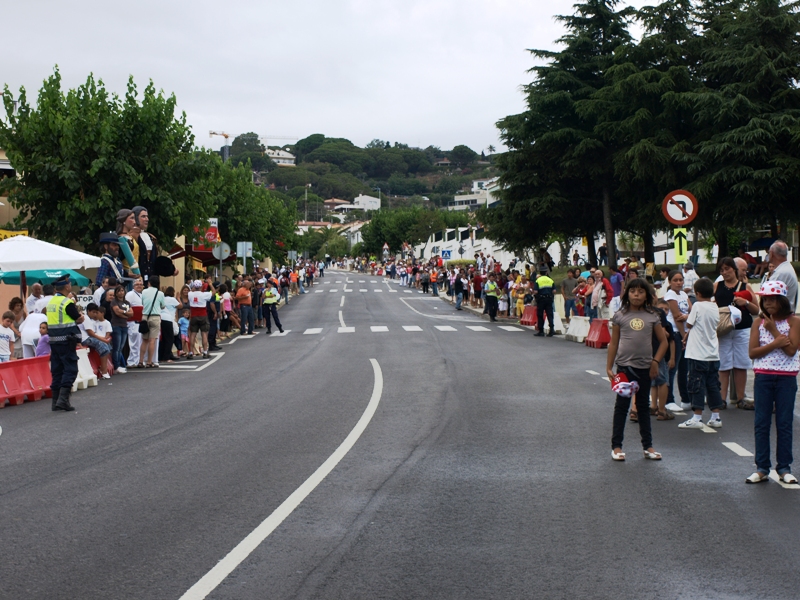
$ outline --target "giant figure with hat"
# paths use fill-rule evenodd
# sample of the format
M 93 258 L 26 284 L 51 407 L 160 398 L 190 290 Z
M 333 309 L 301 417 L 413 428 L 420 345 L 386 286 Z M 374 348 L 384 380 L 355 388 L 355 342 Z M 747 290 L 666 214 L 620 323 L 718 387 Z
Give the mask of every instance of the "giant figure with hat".
M 81 333 L 78 325 L 83 322 L 84 318 L 79 312 L 74 301 L 67 296 L 70 285 L 69 275 L 66 275 L 53 283 L 56 293 L 50 300 L 46 308 L 47 319 L 51 350 L 50 359 L 52 399 L 52 410 L 69 412 L 75 410 L 70 403 L 71 390 L 78 373 L 78 358 L 75 345 L 81 340 Z
M 138 249 L 134 252 L 138 257 L 140 271 L 146 284 L 148 283 L 150 276 L 155 275 L 162 277 L 171 277 L 179 274 L 173 263 L 167 256 L 160 256 L 158 242 L 156 236 L 148 232 L 149 222 L 149 214 L 147 208 L 140 206 L 135 206 L 132 210 L 136 220 L 136 224 L 139 229 L 139 234 L 135 241 Z
M 119 236 L 113 232 L 102 232 L 98 242 L 103 253 L 101 257 L 101 264 L 98 270 L 95 285 L 100 288 L 105 277 L 113 277 L 117 282 L 121 283 L 125 277 L 129 277 L 130 273 L 125 270 L 122 263 L 119 258 L 120 249 L 119 242 Z

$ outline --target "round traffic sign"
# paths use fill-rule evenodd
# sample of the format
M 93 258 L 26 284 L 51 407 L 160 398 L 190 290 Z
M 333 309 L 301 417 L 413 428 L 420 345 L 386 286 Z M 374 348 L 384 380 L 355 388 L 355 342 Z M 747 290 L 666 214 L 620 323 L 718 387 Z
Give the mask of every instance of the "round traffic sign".
M 221 260 L 225 260 L 229 257 L 231 253 L 231 249 L 229 245 L 223 242 L 214 247 L 212 250 L 212 254 L 216 259 Z
M 669 222 L 675 225 L 682 226 L 687 225 L 693 221 L 697 215 L 698 211 L 698 203 L 695 197 L 689 192 L 685 190 L 674 190 L 665 197 L 662 204 L 662 213 Z

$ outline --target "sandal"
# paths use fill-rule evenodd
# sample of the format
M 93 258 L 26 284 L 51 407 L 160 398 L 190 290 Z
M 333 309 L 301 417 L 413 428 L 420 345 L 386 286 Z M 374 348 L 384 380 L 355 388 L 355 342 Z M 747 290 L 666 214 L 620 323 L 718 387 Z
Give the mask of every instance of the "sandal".
M 781 481 L 786 484 L 798 484 L 798 480 L 793 474 L 789 473 L 785 473 L 785 474 L 779 477 L 780 481 Z
M 617 453 L 612 449 L 611 453 L 612 459 L 612 460 L 617 461 L 625 461 L 625 454 L 626 453 L 622 452 Z
M 638 412 L 632 411 L 630 413 L 630 421 L 636 423 L 638 422 Z
M 660 421 L 672 420 L 676 417 L 675 416 L 674 414 L 666 410 L 662 412 L 658 412 L 657 420 Z
M 754 484 L 768 481 L 768 475 L 759 472 L 755 472 L 744 481 L 749 484 Z
M 647 450 L 644 450 L 644 455 L 645 459 L 654 460 L 661 460 L 662 456 L 659 452 L 655 451 L 651 452 Z
M 140 369 L 144 369 L 145 367 L 146 366 L 142 363 L 138 363 L 136 366 L 136 368 Z
M 658 414 L 658 408 L 656 407 L 652 407 L 651 405 L 650 410 L 650 415 L 652 415 L 654 416 Z

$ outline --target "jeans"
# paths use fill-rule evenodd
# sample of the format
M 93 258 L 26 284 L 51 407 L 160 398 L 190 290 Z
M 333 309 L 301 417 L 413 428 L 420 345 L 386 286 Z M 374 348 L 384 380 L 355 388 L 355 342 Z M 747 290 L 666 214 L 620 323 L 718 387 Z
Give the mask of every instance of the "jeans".
M 629 367 L 618 367 L 617 371 L 625 374 L 631 382 L 636 381 L 640 387 L 634 399 L 638 414 L 638 421 L 642 445 L 645 450 L 652 446 L 652 438 L 649 407 L 651 382 L 649 375 L 649 369 L 637 369 Z M 612 448 L 622 448 L 624 433 L 628 412 L 632 399 L 617 395 L 615 405 L 613 417 Z
M 281 290 L 281 295 L 283 298 L 285 304 L 289 304 L 289 288 L 287 287 L 282 287 Z
M 252 335 L 253 333 L 255 323 L 254 322 L 254 314 L 251 306 L 245 305 L 240 305 L 241 321 L 241 329 L 242 333 L 245 333 L 245 328 L 247 331 L 247 335 Z
M 434 296 L 438 296 L 438 282 L 434 281 L 431 282 L 432 294 Z
M 596 308 L 592 308 L 588 303 L 585 307 L 585 316 L 589 317 L 590 321 L 590 322 L 598 317 Z M 589 301 L 587 297 L 587 302 Z
M 277 304 L 273 303 L 274 304 L 264 304 L 264 311 L 267 322 L 267 333 L 271 332 L 272 325 L 271 320 L 274 319 L 275 323 L 279 330 L 283 328 L 278 316 Z
M 755 410 L 754 421 L 755 443 L 755 460 L 757 471 L 768 475 L 771 466 L 770 457 L 770 431 L 773 407 L 775 411 L 776 435 L 776 472 L 780 475 L 790 472 L 790 466 L 792 462 L 793 414 L 797 389 L 797 380 L 795 376 L 787 375 L 771 375 L 756 373 L 754 389 Z
M 571 318 L 571 312 L 577 316 L 577 312 L 576 303 L 575 299 L 565 299 L 565 314 L 566 318 Z
M 299 278 L 297 283 L 300 291 L 298 292 L 301 294 L 305 294 L 306 292 L 303 285 L 302 281 Z
M 463 293 L 458 293 L 456 296 L 456 304 L 455 308 L 460 311 L 463 298 Z
M 128 328 L 126 324 L 125 326 L 112 326 L 112 360 L 115 370 L 125 366 L 126 364 L 125 358 L 123 354 L 123 349 L 127 340 L 128 334 Z
M 707 397 L 709 407 L 712 411 L 722 407 L 723 403 L 720 391 L 719 372 L 719 361 L 703 361 L 691 359 L 687 359 L 688 365 L 687 388 L 693 409 L 702 411 Z
M 685 358 L 682 338 L 679 332 L 675 331 L 674 339 L 675 343 L 676 353 L 675 367 L 669 370 L 669 388 L 668 392 L 667 403 L 671 403 L 675 401 L 674 396 L 674 379 L 677 372 L 678 377 L 678 388 L 680 396 L 682 402 L 689 402 L 689 395 L 687 385 L 688 366 L 687 359 Z

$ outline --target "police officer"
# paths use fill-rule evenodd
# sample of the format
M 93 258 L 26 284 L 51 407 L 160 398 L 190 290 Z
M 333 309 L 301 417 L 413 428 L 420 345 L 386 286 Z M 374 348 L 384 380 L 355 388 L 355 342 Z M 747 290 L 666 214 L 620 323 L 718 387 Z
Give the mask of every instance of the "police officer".
M 47 320 L 51 351 L 50 357 L 52 401 L 52 410 L 69 412 L 76 409 L 70 404 L 71 389 L 78 373 L 78 357 L 76 351 L 76 345 L 81 339 L 81 333 L 78 326 L 84 320 L 73 300 L 66 296 L 70 283 L 68 274 L 53 283 L 56 293 L 50 300 L 46 307 Z
M 555 332 L 553 308 L 554 298 L 554 280 L 549 277 L 544 269 L 542 270 L 534 283 L 534 294 L 536 299 L 538 324 L 539 330 L 536 336 L 540 337 L 544 336 L 544 318 L 546 314 L 549 324 L 549 330 L 548 337 L 553 336 Z
M 271 334 L 271 320 L 274 319 L 276 325 L 282 334 L 284 331 L 278 316 L 277 305 L 280 299 L 280 295 L 271 279 L 267 279 L 265 283 L 263 306 L 264 304 L 264 315 L 266 319 L 267 334 Z
M 494 273 L 490 273 L 485 287 L 486 303 L 486 309 L 491 321 L 495 322 L 498 309 L 498 303 L 500 292 Z

